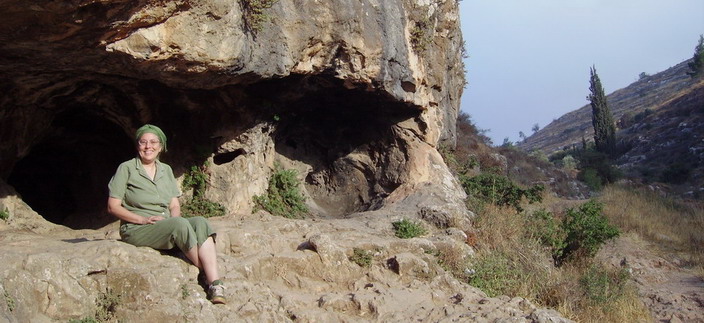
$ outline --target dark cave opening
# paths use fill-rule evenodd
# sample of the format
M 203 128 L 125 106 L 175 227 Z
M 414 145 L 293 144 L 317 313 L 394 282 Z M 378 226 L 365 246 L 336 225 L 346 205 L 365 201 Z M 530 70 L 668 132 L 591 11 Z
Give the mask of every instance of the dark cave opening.
M 41 140 L 31 148 L 30 152 L 16 164 L 6 181 L 15 188 L 25 202 L 48 221 L 75 229 L 99 228 L 116 220 L 106 213 L 107 185 L 119 163 L 134 156 L 134 146 L 131 140 L 119 126 L 95 112 L 97 108 L 74 107 L 57 114 Z
M 375 209 L 384 198 L 401 184 L 399 177 L 394 177 L 405 161 L 405 143 L 398 141 L 395 126 L 402 121 L 417 117 L 421 111 L 418 107 L 402 102 L 383 93 L 354 88 L 346 88 L 338 79 L 317 77 L 301 81 L 302 87 L 308 90 L 301 96 L 284 104 L 286 109 L 278 114 L 274 141 L 276 153 L 310 166 L 311 171 L 305 175 L 304 186 L 319 209 L 320 215 L 328 217 L 343 217 L 351 213 Z

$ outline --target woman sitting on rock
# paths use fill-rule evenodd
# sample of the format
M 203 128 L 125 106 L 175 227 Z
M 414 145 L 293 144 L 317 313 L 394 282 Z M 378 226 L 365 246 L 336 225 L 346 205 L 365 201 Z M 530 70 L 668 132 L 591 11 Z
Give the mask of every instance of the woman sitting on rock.
M 178 198 L 180 191 L 170 166 L 157 160 L 162 151 L 166 152 L 166 137 L 160 128 L 147 124 L 137 130 L 136 135 L 138 156 L 121 164 L 109 183 L 108 212 L 121 220 L 120 235 L 123 241 L 136 246 L 146 246 L 156 249 L 171 249 L 177 246 L 192 263 L 203 271 L 208 287 L 208 296 L 212 303 L 225 304 L 224 287 L 218 276 L 216 252 L 214 241 L 215 233 L 204 217 L 182 218 Z

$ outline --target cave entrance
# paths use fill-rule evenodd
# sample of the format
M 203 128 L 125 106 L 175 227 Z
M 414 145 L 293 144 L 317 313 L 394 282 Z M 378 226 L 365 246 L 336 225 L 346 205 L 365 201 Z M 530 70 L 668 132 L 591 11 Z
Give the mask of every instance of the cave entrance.
M 134 155 L 134 146 L 132 141 L 119 126 L 97 113 L 95 108 L 74 108 L 58 114 L 39 142 L 31 148 L 30 152 L 16 164 L 9 176 L 8 183 L 13 186 L 25 202 L 48 221 L 75 229 L 97 229 L 116 220 L 106 213 L 107 185 L 117 166 Z
M 299 88 L 309 89 L 297 99 L 287 101 L 278 120 L 274 136 L 276 152 L 288 159 L 307 165 L 309 170 L 304 179 L 305 188 L 315 205 L 315 211 L 320 217 L 339 218 L 353 213 L 371 210 L 380 207 L 382 200 L 402 183 L 404 165 L 407 159 L 406 142 L 398 139 L 393 127 L 402 121 L 417 118 L 421 112 L 420 108 L 398 100 L 383 93 L 368 91 L 362 88 L 347 88 L 342 81 L 331 77 L 312 77 L 301 80 Z

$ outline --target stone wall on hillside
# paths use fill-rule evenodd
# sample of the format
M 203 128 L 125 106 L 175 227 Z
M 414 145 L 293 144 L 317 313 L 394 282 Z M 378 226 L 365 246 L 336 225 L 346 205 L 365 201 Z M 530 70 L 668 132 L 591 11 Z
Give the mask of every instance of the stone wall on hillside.
M 464 217 L 468 214 L 461 201 L 464 196 L 435 149 L 439 144 L 454 144 L 455 121 L 464 84 L 461 34 L 456 0 L 339 1 L 319 2 L 280 0 L 258 12 L 249 1 L 130 0 L 120 1 L 34 1 L 0 0 L 0 8 L 7 18 L 0 21 L 0 110 L 0 165 L 1 207 L 17 207 L 7 199 L 18 197 L 48 221 L 76 228 L 97 228 L 114 220 L 104 214 L 106 184 L 118 164 L 135 155 L 133 132 L 145 122 L 162 126 L 169 139 L 169 150 L 161 159 L 172 165 L 178 178 L 193 165 L 210 164 L 210 186 L 206 196 L 225 205 L 231 213 L 251 211 L 251 196 L 263 193 L 276 162 L 299 171 L 310 206 L 318 215 L 336 217 L 395 205 L 412 210 L 439 204 L 446 215 Z

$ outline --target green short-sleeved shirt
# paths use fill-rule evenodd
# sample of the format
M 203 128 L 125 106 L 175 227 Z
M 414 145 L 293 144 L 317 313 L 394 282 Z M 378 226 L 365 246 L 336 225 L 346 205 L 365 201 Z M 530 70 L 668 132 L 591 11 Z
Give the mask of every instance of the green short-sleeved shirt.
M 153 182 L 148 176 L 141 163 L 140 158 L 136 158 L 123 162 L 118 168 L 108 185 L 109 191 L 109 196 L 115 198 L 122 200 L 122 205 L 129 211 L 144 217 L 155 216 L 159 216 L 170 217 L 169 205 L 172 198 L 180 196 L 180 192 L 172 170 L 169 165 L 156 161 L 157 165 L 157 170 Z

